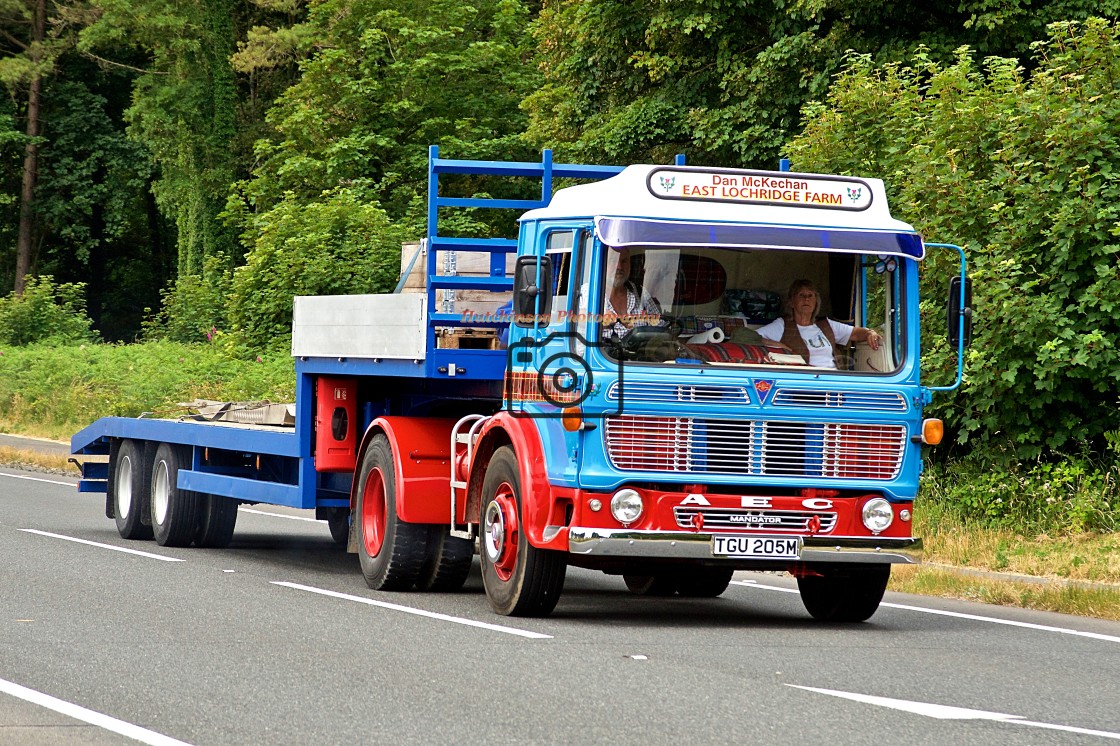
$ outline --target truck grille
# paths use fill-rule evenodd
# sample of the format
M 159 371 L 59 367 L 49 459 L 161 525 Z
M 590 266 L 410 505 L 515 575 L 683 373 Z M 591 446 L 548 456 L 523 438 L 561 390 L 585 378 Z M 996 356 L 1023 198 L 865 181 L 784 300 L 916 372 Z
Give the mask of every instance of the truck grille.
M 725 420 L 637 415 L 619 415 L 605 420 L 607 454 L 615 469 L 628 471 L 685 472 L 754 476 L 813 477 L 886 480 L 895 478 L 900 471 L 905 441 L 905 427 L 898 425 Z
M 622 400 L 626 403 L 643 402 L 679 402 L 733 404 L 749 404 L 750 400 L 746 387 L 727 385 L 692 385 L 646 382 L 626 382 L 620 385 L 618 380 L 609 385 L 606 396 L 608 400 L 615 401 Z
M 884 411 L 905 412 L 908 408 L 906 399 L 900 393 L 890 392 L 819 390 L 792 388 L 781 388 L 774 393 L 772 404 L 776 406 L 857 410 L 862 411 Z
M 807 533 L 814 516 L 820 519 L 820 524 L 814 533 L 827 533 L 832 531 L 836 524 L 837 516 L 835 512 L 767 510 L 746 510 L 705 507 L 678 507 L 674 508 L 675 519 L 680 528 L 691 528 L 695 526 L 695 516 L 700 513 L 703 517 L 703 529 L 710 530 L 734 529 L 749 531 Z

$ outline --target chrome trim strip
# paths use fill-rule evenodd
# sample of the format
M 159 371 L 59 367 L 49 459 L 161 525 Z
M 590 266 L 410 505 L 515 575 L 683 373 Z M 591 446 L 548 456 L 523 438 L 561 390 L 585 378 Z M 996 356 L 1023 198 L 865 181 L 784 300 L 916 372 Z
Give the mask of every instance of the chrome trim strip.
M 738 563 L 748 563 L 757 561 L 713 555 L 711 549 L 713 532 L 688 532 L 572 527 L 569 531 L 570 553 L 590 556 L 676 559 L 726 560 Z M 800 560 L 804 562 L 874 563 L 920 564 L 922 543 L 920 538 L 808 537 L 803 540 L 803 547 Z

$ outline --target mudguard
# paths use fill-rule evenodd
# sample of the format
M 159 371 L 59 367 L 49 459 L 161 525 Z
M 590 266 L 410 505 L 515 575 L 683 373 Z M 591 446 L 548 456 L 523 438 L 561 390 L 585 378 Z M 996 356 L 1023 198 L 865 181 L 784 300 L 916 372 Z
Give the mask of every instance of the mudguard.
M 352 481 L 350 497 L 351 510 L 355 508 L 361 467 L 370 442 L 379 432 L 386 435 L 392 448 L 396 474 L 395 497 L 397 513 L 402 520 L 412 523 L 437 523 L 450 524 L 450 440 L 454 419 L 390 416 L 378 418 L 371 423 L 363 436 L 357 456 L 357 468 Z

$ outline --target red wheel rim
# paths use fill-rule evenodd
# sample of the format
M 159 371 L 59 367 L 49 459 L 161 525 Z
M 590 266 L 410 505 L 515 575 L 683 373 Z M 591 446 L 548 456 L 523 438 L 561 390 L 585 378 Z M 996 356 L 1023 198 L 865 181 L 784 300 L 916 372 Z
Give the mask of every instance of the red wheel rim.
M 512 576 L 516 566 L 519 531 L 516 502 L 512 486 L 507 482 L 503 482 L 498 488 L 487 506 L 483 520 L 482 534 L 483 548 L 498 578 L 504 582 L 508 582 Z
M 361 521 L 364 546 L 367 556 L 374 557 L 380 553 L 385 537 L 387 508 L 384 477 L 380 469 L 375 467 L 367 475 L 362 496 L 362 510 Z

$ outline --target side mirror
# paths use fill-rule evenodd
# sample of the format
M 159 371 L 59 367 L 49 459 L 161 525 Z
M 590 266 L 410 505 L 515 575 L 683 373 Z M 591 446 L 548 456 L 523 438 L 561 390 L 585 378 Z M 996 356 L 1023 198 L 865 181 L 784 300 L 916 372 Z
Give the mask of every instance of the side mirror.
M 953 276 L 950 281 L 949 296 L 947 306 L 947 321 L 949 345 L 955 348 L 961 346 L 966 348 L 970 346 L 972 333 L 972 309 L 971 282 L 970 278 L 965 278 L 962 289 L 961 276 Z M 961 331 L 959 321 L 963 317 L 964 322 L 963 327 L 963 341 L 960 335 Z
M 552 265 L 547 257 L 523 256 L 518 258 L 515 265 L 513 295 L 513 308 L 515 316 L 515 323 L 523 327 L 530 327 L 537 324 L 546 325 L 550 322 L 550 316 L 552 297 Z

